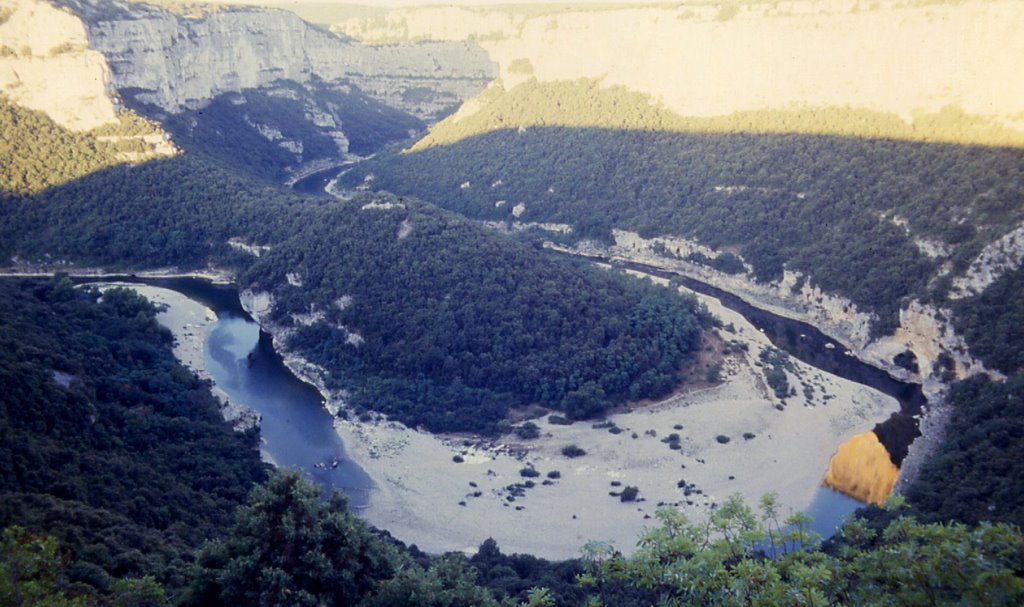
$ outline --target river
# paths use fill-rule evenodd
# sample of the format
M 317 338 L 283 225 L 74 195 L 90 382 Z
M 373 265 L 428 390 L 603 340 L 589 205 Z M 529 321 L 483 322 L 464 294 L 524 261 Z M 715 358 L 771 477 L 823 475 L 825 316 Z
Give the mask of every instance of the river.
M 321 196 L 329 196 L 325 189 L 331 181 L 347 167 L 356 163 L 353 161 L 346 162 L 329 168 L 314 172 L 295 181 L 291 188 L 295 191 L 306 195 Z
M 199 278 L 148 279 L 123 276 L 98 279 L 78 279 L 78 282 L 124 282 L 144 284 L 173 290 L 212 309 L 219 317 L 208 337 L 204 353 L 207 369 L 217 386 L 225 392 L 231 401 L 247 405 L 261 415 L 261 450 L 267 459 L 278 466 L 299 469 L 322 487 L 325 495 L 336 489 L 345 493 L 353 509 L 365 508 L 373 481 L 356 463 L 346 457 L 342 441 L 334 430 L 331 417 L 323 405 L 323 400 L 316 388 L 300 380 L 289 370 L 273 347 L 272 339 L 242 308 L 236 288 L 232 285 L 216 285 Z
M 103 281 L 135 282 L 174 290 L 212 309 L 219 318 L 209 335 L 204 355 L 208 370 L 216 383 L 234 401 L 248 405 L 262 415 L 262 448 L 269 460 L 277 465 L 301 469 L 324 488 L 325 494 L 334 489 L 343 490 L 354 508 L 365 507 L 373 481 L 356 463 L 346 458 L 343 443 L 333 428 L 332 421 L 317 390 L 294 376 L 274 349 L 271 336 L 261 330 L 241 306 L 236 288 L 231 285 L 216 285 L 199 278 L 163 278 L 107 277 Z M 835 342 L 810 325 L 765 312 L 728 293 L 691 279 L 682 278 L 684 286 L 716 298 L 745 317 L 777 346 L 799 359 L 825 371 L 872 387 L 899 400 L 902 409 L 895 417 L 913 420 L 911 416 L 925 402 L 919 386 L 897 381 L 884 372 L 845 354 L 842 347 L 827 348 L 824 344 Z M 805 512 L 814 519 L 813 530 L 826 537 L 832 535 L 845 517 L 864 504 L 822 486 Z M 630 269 L 666 278 L 675 277 L 672 273 L 648 265 L 620 264 Z
M 723 290 L 673 271 L 637 262 L 625 262 L 598 256 L 572 254 L 560 252 L 556 254 L 603 263 L 612 263 L 617 267 L 665 279 L 674 279 L 692 291 L 718 299 L 724 306 L 739 313 L 769 338 L 773 345 L 801 361 L 834 375 L 868 386 L 896 399 L 900 405 L 900 411 L 895 413 L 886 421 L 875 426 L 874 431 L 888 451 L 894 464 L 901 465 L 910 445 L 920 434 L 916 417 L 927 402 L 920 385 L 895 379 L 885 371 L 861 361 L 847 352 L 847 348 L 809 324 L 777 315 L 751 305 L 739 297 Z

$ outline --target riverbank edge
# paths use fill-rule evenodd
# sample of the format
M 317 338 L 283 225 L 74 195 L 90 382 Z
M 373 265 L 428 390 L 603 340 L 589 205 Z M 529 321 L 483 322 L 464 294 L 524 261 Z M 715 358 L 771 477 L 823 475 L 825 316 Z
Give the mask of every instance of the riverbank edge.
M 191 278 L 206 280 L 216 285 L 229 285 L 235 283 L 236 275 L 232 272 L 226 269 L 210 267 L 204 270 L 194 271 L 183 271 L 174 267 L 145 270 L 113 270 L 95 267 L 54 266 L 29 269 L 9 268 L 0 269 L 0 278 L 52 278 L 58 275 L 66 275 L 72 278 L 104 279 L 108 278 L 113 279 L 129 277 L 133 278 L 156 279 Z
M 255 302 L 253 293 L 240 290 L 239 296 L 244 310 L 251 315 L 270 336 L 275 337 L 275 346 L 289 370 L 299 379 L 317 389 L 328 412 L 336 418 L 339 409 L 344 406 L 345 394 L 328 391 L 323 378 L 325 370 L 307 361 L 297 354 L 287 348 L 287 329 L 269 322 L 267 316 L 272 302 L 268 300 L 262 307 Z M 229 273 L 221 271 L 197 272 L 186 273 L 171 269 L 116 273 L 95 269 L 66 272 L 70 275 L 93 278 L 106 276 L 115 277 L 130 274 L 140 278 L 157 278 L 186 277 L 206 279 L 219 284 L 232 284 L 233 278 Z M 351 442 L 352 431 L 359 431 L 358 427 L 344 430 L 338 427 L 340 420 L 336 420 L 335 427 L 343 437 L 347 434 Z M 50 276 L 51 274 L 19 272 L 16 276 Z M 802 319 L 790 314 L 784 316 L 798 320 Z M 438 440 L 445 440 L 444 436 L 438 436 Z M 458 450 L 453 445 L 453 453 Z
M 177 291 L 164 287 L 113 280 L 109 282 L 86 283 L 101 288 L 124 287 L 134 290 L 162 310 L 157 315 L 157 321 L 174 336 L 173 351 L 178 361 L 210 386 L 211 393 L 218 400 L 222 417 L 237 432 L 260 431 L 262 416 L 246 404 L 232 401 L 227 393 L 218 386 L 207 366 L 205 359 L 207 344 L 214 325 L 219 319 L 218 315 L 209 307 Z
M 843 441 L 882 420 L 898 408 L 896 400 L 854 382 L 833 376 L 832 391 L 851 404 L 843 414 L 861 420 L 837 432 L 837 411 L 819 411 L 796 404 L 784 413 L 777 411 L 750 359 L 740 376 L 707 390 L 684 390 L 649 406 L 608 418 L 637 429 L 631 441 L 615 442 L 615 435 L 583 421 L 565 430 L 538 419 L 543 437 L 527 442 L 507 435 L 499 439 L 426 433 L 391 421 L 357 421 L 338 418 L 348 395 L 326 389 L 325 370 L 288 348 L 289 329 L 269 320 L 274 303 L 271 294 L 245 289 L 238 295 L 243 308 L 274 339 L 275 349 L 294 375 L 318 390 L 347 451 L 375 483 L 368 505 L 360 514 L 366 521 L 426 550 L 438 552 L 459 549 L 470 552 L 489 535 L 495 535 L 504 548 L 551 558 L 576 557 L 578 548 L 591 539 L 612 539 L 627 552 L 657 507 L 641 503 L 628 515 L 615 497 L 615 483 L 633 482 L 646 489 L 640 497 L 655 503 L 685 508 L 695 519 L 704 519 L 726 495 L 743 490 L 743 483 L 751 480 L 750 466 L 764 466 L 754 477 L 761 479 L 746 489 L 748 503 L 755 503 L 766 491 L 779 491 L 793 512 L 808 507 L 827 467 L 828 459 Z M 817 457 L 789 457 L 790 468 L 772 464 L 780 443 L 767 442 L 780 425 L 794 424 L 798 434 L 813 443 Z M 528 498 L 502 493 L 508 487 L 525 481 L 520 470 L 535 467 L 539 471 L 562 468 L 562 477 L 552 483 L 562 488 L 533 490 Z M 678 420 L 667 420 L 676 414 L 704 422 L 688 424 L 682 450 L 673 452 L 663 444 Z M 537 512 L 565 512 L 572 519 L 543 530 L 546 522 L 510 514 L 542 503 Z M 566 461 L 560 447 L 575 441 L 589 448 L 581 463 Z M 704 487 L 705 493 L 691 496 L 675 481 L 680 474 Z M 709 428 L 715 426 L 741 440 L 724 447 Z M 797 484 L 788 484 L 782 469 L 791 471 L 804 465 Z M 750 352 L 770 345 L 762 334 L 749 327 L 746 338 L 765 341 Z M 719 305 L 722 313 L 734 314 L 736 326 L 746 323 L 742 316 Z M 575 512 L 582 495 L 591 512 Z M 830 420 L 815 427 L 808 415 Z M 761 440 L 746 439 L 746 430 L 754 430 Z M 503 532 L 510 527 L 518 531 L 510 537 Z M 746 455 L 726 458 L 727 451 Z M 645 431 L 657 427 L 659 437 Z M 422 479 L 445 479 L 431 483 Z
M 718 253 L 691 241 L 679 238 L 660 238 L 644 239 L 630 231 L 615 230 L 616 245 L 609 246 L 585 240 L 572 248 L 549 241 L 543 246 L 559 253 L 586 259 L 603 258 L 614 264 L 618 261 L 644 264 L 660 270 L 677 274 L 712 286 L 736 297 L 753 307 L 779 316 L 811 325 L 842 346 L 847 353 L 863 363 L 883 371 L 899 381 L 920 382 L 927 402 L 916 417 L 922 435 L 911 443 L 901 466 L 894 493 L 901 494 L 915 481 L 924 465 L 936 451 L 943 440 L 950 415 L 945 399 L 949 386 L 928 374 L 915 376 L 879 354 L 897 346 L 898 334 L 869 338 L 866 332 L 858 339 L 853 331 L 843 330 L 840 322 L 830 318 L 828 307 L 823 305 L 812 311 L 813 303 L 808 301 L 801 303 L 792 298 L 769 293 L 773 286 L 755 284 L 745 277 L 740 278 L 678 259 L 669 258 L 654 253 L 655 246 L 670 242 L 713 257 Z M 972 357 L 960 353 L 966 349 L 953 351 L 958 367 L 958 379 L 977 373 L 994 374 Z M 840 302 L 844 311 L 853 308 L 852 316 L 864 316 L 860 321 L 863 325 L 869 316 L 856 313 L 856 306 L 835 296 L 826 296 Z M 941 334 L 949 333 L 954 341 L 959 339 L 949 327 L 935 331 Z M 910 348 L 909 341 L 901 346 Z M 942 351 L 950 350 L 939 345 Z

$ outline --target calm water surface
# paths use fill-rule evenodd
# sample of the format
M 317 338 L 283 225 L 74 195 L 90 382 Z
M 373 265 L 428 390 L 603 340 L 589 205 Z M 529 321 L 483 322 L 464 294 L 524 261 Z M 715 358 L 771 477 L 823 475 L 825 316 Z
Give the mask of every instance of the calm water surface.
M 241 306 L 236 288 L 232 285 L 217 285 L 195 278 L 147 279 L 124 276 L 102 279 L 103 282 L 134 282 L 174 290 L 212 309 L 218 317 L 204 349 L 204 358 L 210 375 L 231 401 L 247 405 L 261 415 L 261 450 L 267 459 L 278 466 L 299 469 L 323 488 L 325 496 L 336 488 L 346 494 L 352 508 L 365 508 L 373 481 L 357 464 L 346 457 L 343 443 L 333 428 L 331 416 L 323 407 L 323 401 L 318 391 L 292 374 L 273 347 L 271 335 L 262 331 Z
M 274 349 L 271 336 L 262 331 L 241 306 L 235 286 L 214 284 L 194 278 L 146 279 L 120 276 L 117 280 L 142 283 L 174 290 L 213 309 L 219 319 L 210 333 L 204 354 L 208 369 L 215 382 L 234 401 L 246 404 L 261 414 L 262 450 L 275 465 L 300 469 L 323 487 L 326 494 L 335 489 L 343 490 L 354 508 L 365 507 L 373 481 L 357 464 L 346 457 L 343 444 L 332 426 L 332 421 L 317 390 L 294 376 Z M 847 516 L 865 504 L 822 486 L 805 512 L 814 518 L 813 529 L 825 538 L 831 536 Z M 778 340 L 777 345 L 792 353 L 795 348 L 779 335 L 807 335 L 812 327 L 751 308 L 740 310 L 745 316 L 753 310 L 769 316 L 756 315 L 756 326 L 769 327 Z M 827 352 L 831 365 L 819 357 L 810 357 L 805 350 L 799 358 L 822 364 L 823 370 L 835 373 L 835 363 L 840 362 L 840 376 L 856 375 L 863 370 L 852 368 L 864 364 L 851 357 L 834 358 L 834 351 Z M 909 388 L 889 378 L 888 394 Z M 796 337 L 795 343 L 806 347 L 806 338 Z M 815 341 L 822 334 L 815 332 Z

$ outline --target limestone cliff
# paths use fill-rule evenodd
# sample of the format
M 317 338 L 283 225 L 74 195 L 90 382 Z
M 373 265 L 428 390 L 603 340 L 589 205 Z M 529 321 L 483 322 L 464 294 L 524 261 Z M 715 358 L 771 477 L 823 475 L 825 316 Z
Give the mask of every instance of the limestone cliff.
M 851 354 L 900 378 L 921 383 L 930 401 L 934 403 L 945 389 L 942 373 L 933 366 L 942 353 L 948 356 L 952 366 L 949 370 L 957 380 L 980 372 L 998 376 L 970 354 L 963 338 L 956 333 L 950 322 L 951 312 L 914 300 L 900 312 L 899 325 L 893 335 L 873 336 L 871 330 L 873 315 L 859 310 L 854 303 L 841 297 L 824 292 L 804 276 L 787 270 L 782 280 L 770 283 L 759 283 L 746 274 L 729 274 L 684 259 L 689 253 L 698 253 L 713 258 L 721 253 L 692 240 L 678 237 L 658 237 L 646 239 L 633 232 L 614 229 L 615 244 L 608 248 L 586 240 L 575 247 L 576 251 L 643 263 L 679 272 L 734 294 L 760 308 L 811 324 L 849 349 Z M 913 353 L 920 372 L 913 373 L 895 363 L 896 356 L 907 351 Z
M 670 6 L 632 8 L 548 10 L 438 7 L 396 9 L 381 17 L 355 17 L 333 25 L 332 29 L 365 41 L 476 38 L 501 67 L 500 76 L 507 90 L 529 77 L 551 82 L 593 77 L 607 86 L 620 85 L 648 95 L 682 116 L 709 117 L 754 110 L 849 106 L 897 115 L 907 120 L 951 106 L 1024 132 L 1024 81 L 1018 77 L 1019 59 L 1024 53 L 1024 5 L 1015 0 L 980 0 L 915 2 L 839 0 L 800 1 L 733 4 L 686 3 Z
M 978 255 L 964 274 L 953 278 L 953 288 L 950 294 L 950 299 L 958 299 L 979 294 L 1004 274 L 1020 267 L 1024 261 L 1024 225 L 1020 225 L 1001 238 L 991 243 Z
M 284 79 L 301 83 L 324 82 L 334 86 L 354 86 L 377 100 L 431 122 L 481 90 L 495 76 L 495 67 L 482 49 L 468 42 L 423 42 L 370 47 L 313 26 L 286 11 L 244 8 L 221 9 L 190 18 L 148 5 L 106 0 L 64 0 L 60 2 L 86 19 L 89 42 L 106 56 L 111 65 L 112 82 L 117 88 L 133 92 L 137 100 L 173 113 L 202 106 L 219 94 L 261 87 Z
M 108 94 L 109 69 L 102 54 L 89 48 L 84 25 L 77 17 L 38 0 L 0 0 L 0 92 L 16 104 L 43 112 L 63 127 L 77 131 L 86 131 L 103 125 L 116 123 L 115 106 Z

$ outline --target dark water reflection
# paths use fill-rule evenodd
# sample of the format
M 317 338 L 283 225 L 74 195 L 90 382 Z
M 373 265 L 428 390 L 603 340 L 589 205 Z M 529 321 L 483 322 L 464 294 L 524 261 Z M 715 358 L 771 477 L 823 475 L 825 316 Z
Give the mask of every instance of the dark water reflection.
M 231 401 L 247 405 L 262 416 L 261 433 L 263 453 L 274 465 L 298 469 L 323 487 L 325 496 L 335 489 L 344 492 L 353 508 L 365 507 L 373 481 L 357 464 L 346 457 L 343 443 L 333 428 L 331 416 L 324 408 L 321 396 L 315 388 L 297 378 L 287 367 L 274 349 L 271 336 L 262 331 L 241 306 L 236 288 L 232 285 L 218 285 L 196 278 L 147 279 L 124 276 L 113 278 L 103 278 L 103 282 L 134 282 L 174 290 L 212 309 L 219 316 L 206 343 L 204 358 L 210 375 Z
M 236 288 L 230 285 L 217 285 L 195 278 L 151 279 L 120 277 L 112 280 L 142 283 L 174 290 L 213 309 L 220 318 L 210 334 L 204 356 L 211 375 L 232 401 L 244 403 L 262 415 L 263 450 L 276 465 L 301 469 L 324 488 L 325 493 L 338 488 L 348 495 L 352 507 L 366 506 L 373 482 L 357 464 L 346 458 L 342 442 L 332 427 L 332 421 L 316 389 L 295 377 L 274 349 L 271 337 L 260 329 L 241 306 Z M 708 285 L 687 279 L 684 284 L 694 290 L 720 299 L 724 305 L 739 312 L 771 339 L 775 345 L 801 360 L 830 373 L 873 387 L 900 400 L 901 412 L 897 415 L 905 424 L 910 412 L 919 410 L 924 399 L 918 386 L 897 381 L 884 372 L 843 354 L 842 348 L 828 349 L 823 344 L 834 342 L 810 325 L 774 315 L 751 306 L 738 298 Z M 865 504 L 822 486 L 805 512 L 814 519 L 812 528 L 824 538 L 833 535 L 844 519 Z M 658 275 L 673 275 L 639 264 L 629 264 L 630 268 Z

